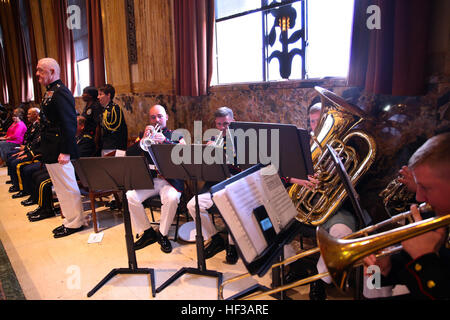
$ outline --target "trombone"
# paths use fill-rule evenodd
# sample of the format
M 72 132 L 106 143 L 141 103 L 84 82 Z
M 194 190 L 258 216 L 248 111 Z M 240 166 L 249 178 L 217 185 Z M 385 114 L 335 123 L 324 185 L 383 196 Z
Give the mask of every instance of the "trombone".
M 368 234 L 386 226 L 406 220 L 412 220 L 412 215 L 411 210 L 394 216 L 389 219 L 355 232 L 341 239 L 332 238 L 323 228 L 318 227 L 317 234 L 318 247 L 303 252 L 272 265 L 272 269 L 282 265 L 314 254 L 320 252 L 328 269 L 328 272 L 317 274 L 294 282 L 289 284 L 260 293 L 254 293 L 243 298 L 246 299 L 255 299 L 307 284 L 331 275 L 334 284 L 343 291 L 349 271 L 358 260 L 383 248 L 441 227 L 450 225 L 450 215 L 438 218 L 431 218 L 421 221 L 416 222 L 378 234 L 368 236 Z M 223 300 L 223 289 L 225 285 L 245 278 L 251 276 L 248 272 L 224 281 L 219 288 L 219 298 Z M 382 251 L 377 257 L 395 253 L 402 249 L 401 245 L 389 250 Z M 420 213 L 424 213 L 432 211 L 431 206 L 423 202 L 418 208 Z

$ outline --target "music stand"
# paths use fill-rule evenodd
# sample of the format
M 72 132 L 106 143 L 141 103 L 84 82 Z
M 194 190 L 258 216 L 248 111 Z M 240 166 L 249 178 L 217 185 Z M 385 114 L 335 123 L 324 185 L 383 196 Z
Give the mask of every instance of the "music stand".
M 210 154 L 214 154 L 218 150 L 222 150 L 223 154 L 220 163 L 214 163 L 208 164 L 204 163 L 203 155 L 205 154 L 205 150 L 213 150 L 214 147 L 203 145 L 185 145 L 153 144 L 149 149 L 149 153 L 160 174 L 166 179 L 176 179 L 189 180 L 192 182 L 195 201 L 195 210 L 197 261 L 197 268 L 184 267 L 179 270 L 160 286 L 156 290 L 157 294 L 160 292 L 180 277 L 186 273 L 205 276 L 218 277 L 218 288 L 222 282 L 222 273 L 211 270 L 207 270 L 204 254 L 204 240 L 202 230 L 200 212 L 198 201 L 198 194 L 197 181 L 224 181 L 230 174 L 225 159 L 225 153 L 222 148 L 217 148 Z M 175 153 L 182 150 L 185 155 L 185 151 L 189 154 L 192 161 L 188 163 L 173 163 L 174 157 L 181 153 Z M 202 155 L 201 159 L 194 159 L 196 153 Z
M 341 179 L 345 189 L 355 211 L 358 221 L 357 229 L 358 229 L 368 225 L 371 223 L 370 217 L 365 214 L 360 205 L 359 201 L 359 197 L 344 166 L 338 155 L 334 149 L 327 143 L 326 146 L 331 155 L 337 171 Z
M 358 199 L 359 197 L 342 162 L 340 158 L 334 149 L 327 143 L 326 146 L 331 155 L 336 168 L 349 198 L 355 211 L 358 221 L 357 229 L 359 229 L 370 224 L 371 220 L 369 216 L 362 210 Z M 361 285 L 363 272 L 362 267 L 358 267 L 355 272 L 356 283 L 355 284 L 355 291 L 356 299 L 359 300 L 361 296 Z
M 306 129 L 298 129 L 295 125 L 289 124 L 250 122 L 240 122 L 236 121 L 231 123 L 229 127 L 232 137 L 233 135 L 234 148 L 237 155 L 237 165 L 244 170 L 248 169 L 259 163 L 264 165 L 268 164 L 263 156 L 267 156 L 263 152 L 272 153 L 272 134 L 278 133 L 279 140 L 278 143 L 279 174 L 283 177 L 294 177 L 300 179 L 307 179 L 307 175 L 314 175 L 310 146 L 310 137 Z M 264 151 L 261 147 L 262 140 L 261 139 L 266 134 L 266 146 Z M 252 152 L 256 152 L 256 162 L 253 157 Z M 251 141 L 255 136 L 258 141 Z M 239 151 L 244 150 L 244 155 Z
M 234 121 L 229 126 L 232 137 L 233 135 L 234 148 L 237 155 L 237 163 L 240 168 L 247 170 L 257 164 L 265 164 L 266 159 L 262 159 L 261 146 L 259 139 L 261 134 L 267 133 L 266 140 L 267 144 L 265 147 L 266 152 L 272 153 L 272 133 L 279 133 L 279 139 L 278 144 L 279 174 L 283 177 L 292 177 L 300 179 L 307 179 L 307 175 L 314 175 L 310 146 L 310 136 L 306 129 L 298 129 L 295 125 L 289 124 L 270 123 L 254 122 L 244 122 Z M 272 270 L 273 285 L 282 285 L 283 281 L 284 265 L 280 267 Z M 256 152 L 256 162 L 250 160 L 251 151 Z M 250 140 L 254 131 L 258 138 L 257 142 Z M 279 294 L 280 300 L 285 298 L 284 291 Z M 241 155 L 239 151 L 244 149 L 244 155 Z M 282 260 L 282 251 L 279 259 Z
M 154 270 L 150 268 L 138 268 L 134 247 L 132 229 L 126 194 L 127 190 L 154 189 L 153 182 L 149 169 L 147 160 L 142 156 L 129 156 L 127 157 L 114 157 L 80 158 L 74 162 L 76 172 L 82 181 L 85 181 L 91 190 L 99 190 L 104 189 L 121 191 L 123 198 L 123 215 L 125 230 L 125 236 L 128 258 L 128 268 L 115 268 L 100 281 L 86 296 L 90 297 L 108 281 L 115 276 L 119 274 L 149 274 L 152 288 L 152 296 L 155 297 L 155 289 Z

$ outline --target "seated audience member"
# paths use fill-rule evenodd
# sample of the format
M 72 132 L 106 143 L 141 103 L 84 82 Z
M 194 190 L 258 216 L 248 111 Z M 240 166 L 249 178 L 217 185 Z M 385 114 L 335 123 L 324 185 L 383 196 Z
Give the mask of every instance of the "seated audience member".
M 415 299 L 450 299 L 450 250 L 448 244 L 448 228 L 440 228 L 401 242 L 403 250 L 398 254 L 386 257 L 378 258 L 373 254 L 363 259 L 365 266 L 378 265 L 382 273 L 381 286 L 400 284 L 406 285 L 409 291 L 409 296 Z M 437 217 L 450 214 L 450 133 L 444 133 L 435 136 L 426 141 L 411 157 L 407 167 L 402 167 L 402 178 L 409 188 L 416 191 L 416 200 L 420 203 L 425 202 L 432 206 Z M 415 221 L 423 220 L 416 205 L 411 205 L 411 211 Z M 415 179 L 413 183 L 411 178 Z
M 31 197 L 31 201 L 38 204 L 38 208 L 26 214 L 31 222 L 39 221 L 46 218 L 55 216 L 56 211 L 53 205 L 53 194 L 51 189 L 52 183 L 49 175 L 45 167 L 41 167 L 29 172 L 24 180 L 31 181 L 27 185 L 30 190 Z M 77 147 L 79 151 L 80 157 L 92 157 L 96 151 L 94 138 L 85 131 L 85 127 L 86 119 L 82 116 L 77 116 L 77 126 L 76 139 Z M 21 204 L 27 205 L 25 202 Z
M 37 108 L 30 108 L 27 113 L 27 117 L 29 124 L 25 133 L 23 145 L 20 146 L 18 150 L 15 150 L 9 154 L 7 162 L 8 172 L 11 179 L 10 181 L 12 185 L 9 190 L 11 192 L 19 192 L 23 190 L 23 188 L 19 179 L 20 174 L 17 173 L 24 168 L 23 167 L 32 163 L 40 156 L 38 150 L 40 142 L 40 133 L 39 114 L 40 110 Z M 21 197 L 21 195 L 17 196 L 13 194 L 13 198 Z
M 99 94 L 98 99 L 103 109 L 101 137 L 102 150 L 101 154 L 102 156 L 118 149 L 126 151 L 127 147 L 128 131 L 127 126 L 123 112 L 119 105 L 113 102 L 115 94 L 115 90 L 113 86 L 107 83 L 106 85 L 98 89 Z
M 7 159 L 7 155 L 17 147 L 19 147 L 23 142 L 24 136 L 27 129 L 26 125 L 23 121 L 24 111 L 22 108 L 16 108 L 13 113 L 13 122 L 10 127 L 9 127 L 5 136 L 0 137 L 0 165 L 3 166 Z
M 134 232 L 141 235 L 138 240 L 134 243 L 134 249 L 138 250 L 156 242 L 160 244 L 161 250 L 165 253 L 170 253 L 172 250 L 172 246 L 168 237 L 169 229 L 176 214 L 181 195 L 184 188 L 184 182 L 180 180 L 165 179 L 152 169 L 154 189 L 144 190 L 131 190 L 126 193 L 128 202 L 132 226 Z M 164 107 L 160 105 L 154 105 L 149 110 L 150 125 L 154 127 L 159 126 L 161 131 L 154 134 L 153 142 L 159 144 L 166 144 L 185 143 L 182 138 L 177 142 L 172 140 L 173 131 L 167 129 L 166 124 L 167 124 L 168 116 Z M 161 218 L 158 233 L 153 229 L 145 212 L 145 209 L 142 203 L 147 199 L 159 193 L 162 205 L 161 210 Z M 134 146 L 130 147 L 127 151 L 127 155 L 134 155 L 143 153 L 141 152 L 138 141 Z M 147 125 L 143 139 L 149 135 L 152 129 Z M 147 152 L 143 152 L 151 164 L 152 161 Z

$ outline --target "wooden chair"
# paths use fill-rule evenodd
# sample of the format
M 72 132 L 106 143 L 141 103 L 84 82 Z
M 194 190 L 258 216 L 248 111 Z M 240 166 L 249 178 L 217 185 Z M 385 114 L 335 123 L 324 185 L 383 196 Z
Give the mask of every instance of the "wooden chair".
M 114 196 L 118 209 L 122 207 L 121 203 L 121 199 L 119 195 L 119 190 L 90 190 L 87 182 L 83 177 L 79 177 L 78 184 L 79 184 L 80 192 L 83 196 L 89 197 L 92 217 L 93 222 L 93 226 L 95 233 L 99 233 L 98 218 L 97 220 L 96 209 L 95 205 L 96 203 L 96 199 L 104 203 L 103 197 Z M 105 155 L 106 156 L 115 156 L 115 150 Z M 77 165 L 77 161 L 73 162 L 75 168 Z
M 89 197 L 92 217 L 93 222 L 93 226 L 95 233 L 99 233 L 99 227 L 96 212 L 96 198 L 101 202 L 106 203 L 102 198 L 107 197 L 113 195 L 117 204 L 118 208 L 121 208 L 121 202 L 118 191 L 112 190 L 88 190 L 90 189 L 82 184 L 80 186 L 80 191 L 82 195 Z

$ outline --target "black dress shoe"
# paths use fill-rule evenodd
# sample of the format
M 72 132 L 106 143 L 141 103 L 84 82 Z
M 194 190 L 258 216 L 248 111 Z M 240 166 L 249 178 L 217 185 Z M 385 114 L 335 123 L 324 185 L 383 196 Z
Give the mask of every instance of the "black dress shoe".
M 133 244 L 134 250 L 139 250 L 149 245 L 154 243 L 158 240 L 157 238 L 157 234 L 151 226 L 149 229 L 145 230 L 141 237 Z
M 6 184 L 12 184 L 12 182 L 13 181 L 9 180 L 4 183 Z
M 32 215 L 29 215 L 28 218 L 30 222 L 34 222 L 38 221 L 55 216 L 55 213 L 51 210 L 40 210 L 40 211 Z
M 65 228 L 64 225 L 60 225 L 62 226 L 56 227 L 56 228 L 52 230 L 53 234 L 57 233 L 61 231 Z
M 205 259 L 208 259 L 212 257 L 218 253 L 224 250 L 225 250 L 226 246 L 225 242 L 221 236 L 217 233 L 216 234 L 212 236 L 210 243 L 204 248 L 204 253 Z
M 20 191 L 16 194 L 12 195 L 13 200 L 14 199 L 28 196 L 30 195 L 24 191 Z
M 64 226 L 61 227 L 64 227 L 58 230 L 59 231 L 54 232 L 54 238 L 59 238 L 67 236 L 80 231 L 85 227 L 83 226 L 82 226 L 78 228 L 68 228 Z
M 238 256 L 237 251 L 235 245 L 228 245 L 226 249 L 226 262 L 229 264 L 236 264 L 238 260 Z
M 28 199 L 21 201 L 21 204 L 24 206 L 30 206 L 38 203 L 34 201 L 31 196 Z
M 31 211 L 26 214 L 28 216 L 34 215 L 38 213 L 42 210 L 44 210 L 40 207 L 36 208 L 35 210 Z
M 313 282 L 310 284 L 310 290 L 309 294 L 310 300 L 315 300 L 317 301 L 326 300 L 327 295 L 326 292 L 325 284 L 322 280 L 318 280 Z
M 172 246 L 170 241 L 167 236 L 163 236 L 159 231 L 158 233 L 158 242 L 160 245 L 161 251 L 165 253 L 170 253 L 172 250 Z
M 19 187 L 13 185 L 7 190 L 11 193 L 18 192 L 20 191 Z

